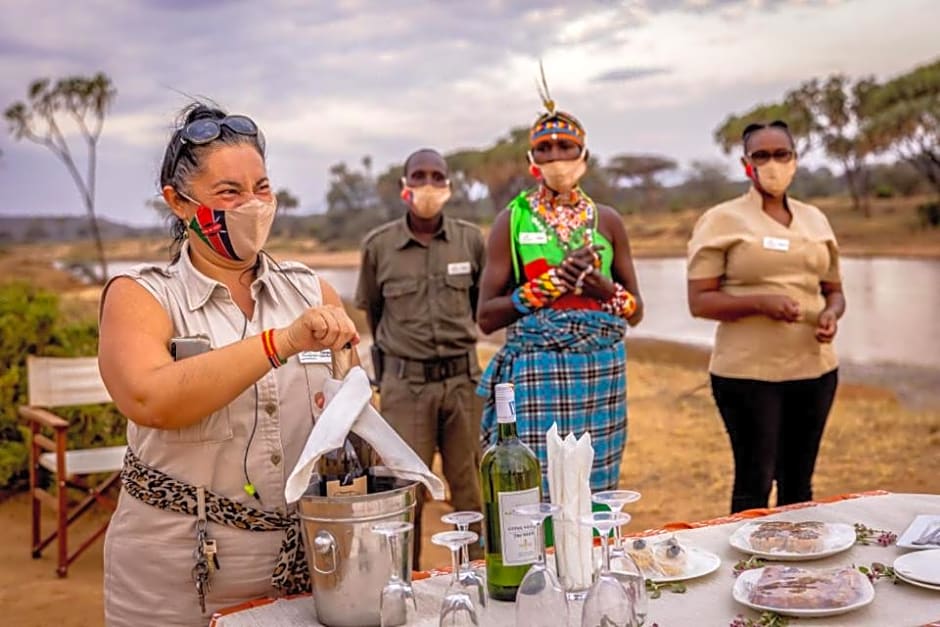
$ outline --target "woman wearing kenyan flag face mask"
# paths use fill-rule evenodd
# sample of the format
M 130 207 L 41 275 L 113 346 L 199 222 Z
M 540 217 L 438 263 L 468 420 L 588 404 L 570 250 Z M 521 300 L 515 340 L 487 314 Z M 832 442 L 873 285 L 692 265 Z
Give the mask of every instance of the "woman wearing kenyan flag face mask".
M 355 327 L 346 314 L 334 288 L 301 263 L 277 262 L 263 251 L 274 218 L 275 202 L 265 164 L 265 143 L 253 120 L 198 103 L 186 109 L 165 150 L 160 181 L 162 195 L 175 217 L 173 232 L 177 251 L 171 264 L 141 264 L 110 281 L 102 295 L 99 352 L 100 374 L 119 410 L 129 419 L 121 496 L 105 539 L 105 623 L 110 627 L 137 625 L 205 626 L 214 610 L 260 597 L 309 591 L 310 583 L 294 507 L 285 501 L 283 484 L 298 459 L 320 409 L 314 397 L 330 374 L 330 351 L 359 342 Z
M 766 507 L 773 482 L 777 488 L 777 505 L 812 500 L 811 480 L 823 432 L 837 386 L 838 363 L 832 343 L 846 306 L 841 286 L 838 244 L 826 216 L 817 208 L 792 198 L 787 193 L 797 169 L 797 155 L 786 123 L 778 121 L 766 125 L 753 123 L 744 130 L 742 164 L 752 186 L 745 195 L 707 210 L 696 224 L 688 248 L 688 300 L 692 315 L 719 321 L 710 367 L 713 394 L 729 435 L 736 464 L 731 512 Z

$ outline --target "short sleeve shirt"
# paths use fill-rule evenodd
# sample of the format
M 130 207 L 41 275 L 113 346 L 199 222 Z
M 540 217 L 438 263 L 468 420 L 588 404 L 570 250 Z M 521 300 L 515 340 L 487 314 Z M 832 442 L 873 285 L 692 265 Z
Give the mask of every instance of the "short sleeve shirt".
M 484 261 L 484 244 L 481 230 L 471 223 L 445 216 L 440 230 L 425 245 L 414 236 L 405 217 L 375 229 L 364 240 L 359 280 L 356 292 L 356 306 L 367 311 L 380 311 L 374 339 L 386 354 L 417 360 L 428 360 L 458 356 L 474 350 L 477 336 L 474 308 Z
M 752 187 L 745 195 L 712 208 L 703 214 L 694 228 L 688 247 L 688 279 L 720 278 L 720 290 L 731 295 L 777 294 L 791 297 L 799 303 L 802 314 L 800 321 L 789 323 L 755 315 L 719 323 L 710 368 L 713 374 L 726 377 L 776 381 L 816 378 L 836 368 L 838 363 L 832 344 L 816 341 L 815 330 L 819 315 L 826 305 L 819 282 L 841 282 L 838 245 L 826 216 L 817 207 L 792 199 L 786 199 L 793 219 L 787 227 L 764 213 L 760 194 Z

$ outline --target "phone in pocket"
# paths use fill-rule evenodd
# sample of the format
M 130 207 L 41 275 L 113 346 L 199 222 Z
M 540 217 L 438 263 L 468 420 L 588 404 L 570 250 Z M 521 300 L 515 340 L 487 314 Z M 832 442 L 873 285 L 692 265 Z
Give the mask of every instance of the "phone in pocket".
M 207 352 L 211 349 L 209 338 L 204 335 L 195 335 L 197 336 L 179 337 L 170 338 L 169 347 L 169 351 L 174 361 L 179 361 L 183 359 Z

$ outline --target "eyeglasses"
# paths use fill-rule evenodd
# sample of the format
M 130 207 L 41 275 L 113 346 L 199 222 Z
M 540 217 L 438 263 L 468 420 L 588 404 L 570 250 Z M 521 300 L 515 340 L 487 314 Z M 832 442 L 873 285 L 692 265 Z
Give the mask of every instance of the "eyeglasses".
M 214 118 L 197 119 L 185 125 L 179 132 L 179 142 L 172 163 L 171 173 L 175 173 L 185 144 L 197 145 L 204 145 L 216 140 L 221 136 L 223 126 L 240 135 L 256 137 L 259 146 L 263 153 L 265 146 L 265 139 L 255 122 L 245 115 L 230 115 L 220 119 Z
M 772 159 L 777 162 L 782 163 L 786 163 L 792 160 L 795 156 L 795 151 L 788 149 L 778 149 L 773 151 L 763 150 L 758 150 L 749 154 L 748 157 L 754 165 L 760 166 L 765 165 Z

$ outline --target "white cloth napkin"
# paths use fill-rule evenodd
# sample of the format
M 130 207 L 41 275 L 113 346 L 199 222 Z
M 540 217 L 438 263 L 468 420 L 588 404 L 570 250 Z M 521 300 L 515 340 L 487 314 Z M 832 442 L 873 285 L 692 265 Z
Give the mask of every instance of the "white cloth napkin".
M 350 370 L 342 381 L 331 379 L 326 381 L 324 388 L 325 408 L 308 437 L 299 459 L 289 476 L 285 485 L 285 497 L 288 504 L 299 500 L 308 487 L 311 475 L 320 456 L 329 451 L 342 447 L 349 431 L 353 431 L 369 443 L 382 459 L 384 465 L 373 469 L 377 474 L 395 476 L 403 479 L 420 481 L 428 488 L 435 500 L 444 499 L 444 485 L 370 404 L 372 392 L 368 377 L 362 367 L 356 366 Z
M 570 432 L 562 442 L 555 423 L 546 434 L 550 501 L 563 509 L 555 519 L 555 551 L 557 568 L 562 577 L 564 586 L 569 589 L 590 588 L 593 574 L 592 551 L 593 540 L 591 528 L 580 525 L 580 518 L 591 513 L 590 475 L 594 454 L 590 434 L 586 433 L 577 439 Z

